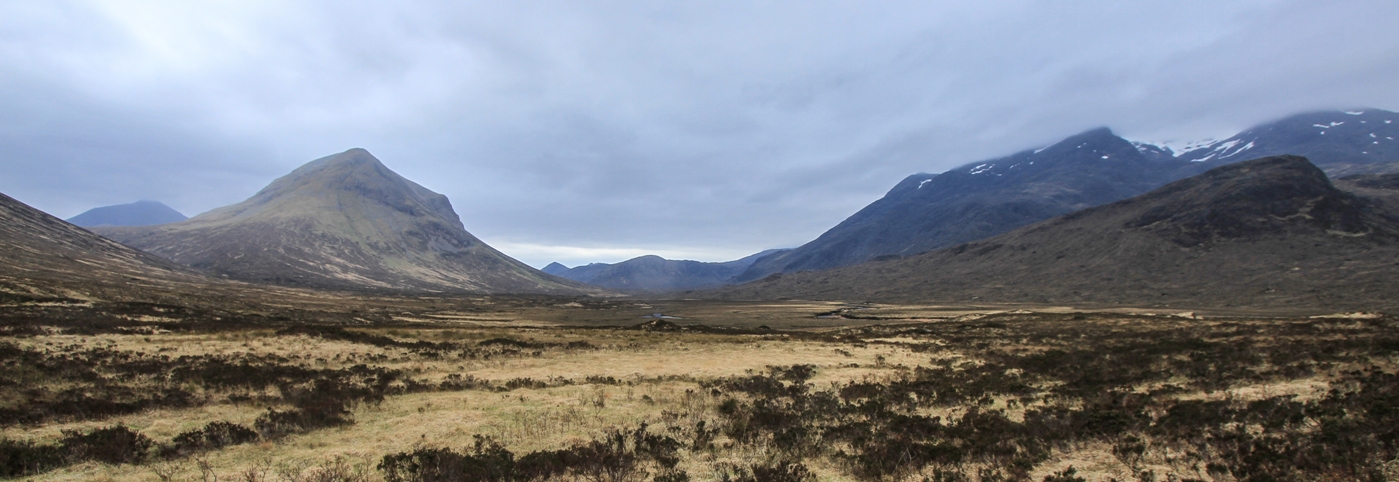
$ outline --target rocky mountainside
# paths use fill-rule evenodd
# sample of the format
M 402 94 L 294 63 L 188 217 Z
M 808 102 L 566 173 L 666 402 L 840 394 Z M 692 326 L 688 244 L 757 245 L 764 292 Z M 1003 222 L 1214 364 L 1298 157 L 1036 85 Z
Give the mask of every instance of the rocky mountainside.
M 655 292 L 692 290 L 720 286 L 731 282 L 732 278 L 747 269 L 755 260 L 787 250 L 771 249 L 733 261 L 723 262 L 703 262 L 687 260 L 670 260 L 654 255 L 642 256 L 614 264 L 594 263 L 569 269 L 557 262 L 543 268 L 546 273 L 605 288 L 618 290 Z
M 1399 215 L 1392 200 L 1399 196 L 1392 179 L 1380 175 L 1342 180 L 1341 186 L 1362 186 L 1353 193 L 1336 188 L 1322 171 L 1300 156 L 1279 156 L 1226 165 L 1130 199 L 1083 210 L 977 242 L 967 243 L 910 257 L 878 261 L 827 271 L 787 274 L 715 292 L 717 297 L 758 299 L 793 298 L 943 302 L 1013 302 L 1055 304 L 1121 304 L 1178 308 L 1242 306 L 1265 309 L 1348 310 L 1399 308 L 1392 294 L 1399 291 Z
M 122 243 L 220 276 L 252 282 L 305 287 L 359 290 L 577 294 L 589 290 L 583 285 L 542 273 L 495 250 L 466 231 L 447 198 L 397 175 L 364 149 L 354 149 L 315 160 L 278 179 L 244 202 L 206 212 L 179 223 L 147 227 L 100 227 L 93 230 Z
M 66 220 L 76 226 L 89 227 L 106 225 L 115 226 L 143 226 L 164 224 L 182 221 L 188 218 L 185 215 L 157 201 L 144 200 L 129 204 L 106 206 L 91 209 Z
M 1399 145 L 1392 140 L 1399 136 L 1399 114 L 1377 109 L 1330 111 L 1301 114 L 1250 129 L 1222 141 L 1204 141 L 1175 148 L 1125 140 L 1106 129 L 1088 131 L 1041 149 L 1026 151 L 1006 157 L 967 164 L 940 174 L 916 174 L 903 180 L 881 198 L 812 241 L 785 254 L 762 259 L 735 279 L 746 282 L 774 274 L 842 267 L 888 256 L 906 256 L 965 242 L 982 239 L 1055 216 L 1137 195 L 1170 182 L 1225 164 L 1267 156 L 1293 154 L 1308 156 L 1330 175 L 1399 171 Z

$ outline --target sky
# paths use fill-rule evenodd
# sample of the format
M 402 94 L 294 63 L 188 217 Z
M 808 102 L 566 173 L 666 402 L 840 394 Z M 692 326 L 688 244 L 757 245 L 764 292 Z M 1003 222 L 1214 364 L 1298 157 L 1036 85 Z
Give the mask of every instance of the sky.
M 450 198 L 468 230 L 501 251 L 534 266 L 619 261 L 644 254 L 707 261 L 732 260 L 764 249 L 802 245 L 876 199 L 901 179 L 1040 146 L 1100 125 L 1132 140 L 1172 142 L 1225 137 L 1248 127 L 1307 110 L 1368 107 L 1399 111 L 1399 1 L 1095 1 L 704 1 L 408 2 L 212 1 L 0 1 L 0 192 L 62 218 L 93 208 L 151 198 L 190 215 L 240 201 L 303 163 L 354 147 L 366 148 L 394 171 Z

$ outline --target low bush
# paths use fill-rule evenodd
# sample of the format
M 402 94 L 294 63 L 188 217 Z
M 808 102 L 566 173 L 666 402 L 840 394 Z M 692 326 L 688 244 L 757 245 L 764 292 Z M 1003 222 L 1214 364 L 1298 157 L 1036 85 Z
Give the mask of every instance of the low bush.
M 811 482 L 817 479 L 803 463 L 789 460 L 771 460 L 766 462 L 743 466 L 731 464 L 722 464 L 716 468 L 720 479 L 724 482 Z
M 216 421 L 208 424 L 201 429 L 184 432 L 176 436 L 173 440 L 173 449 L 176 454 L 185 455 L 199 451 L 220 449 L 224 447 L 252 442 L 258 440 L 259 435 L 256 431 L 235 423 L 220 421 Z
M 151 439 L 122 425 L 118 425 L 85 433 L 65 430 L 61 445 L 72 461 L 93 460 L 114 465 L 139 463 L 145 459 L 154 443 Z
M 646 466 L 658 468 L 657 479 L 672 482 L 689 481 L 688 475 L 674 467 L 680 462 L 676 452 L 682 445 L 671 437 L 648 433 L 646 424 L 634 430 L 612 430 L 602 438 L 561 450 L 532 452 L 516 459 L 515 455 L 491 438 L 477 435 L 471 448 L 461 453 L 445 448 L 426 448 L 384 456 L 378 467 L 388 482 L 439 482 L 465 480 L 500 482 L 520 482 L 553 480 L 568 474 L 595 482 L 623 482 L 643 479 L 648 473 Z
M 68 459 L 65 452 L 61 446 L 41 445 L 26 441 L 16 441 L 5 439 L 0 439 L 0 477 L 10 478 L 36 474 L 67 465 Z

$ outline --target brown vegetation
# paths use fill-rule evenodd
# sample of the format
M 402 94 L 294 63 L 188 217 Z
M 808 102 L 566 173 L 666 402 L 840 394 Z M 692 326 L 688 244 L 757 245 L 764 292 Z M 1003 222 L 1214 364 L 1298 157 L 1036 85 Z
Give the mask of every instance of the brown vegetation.
M 112 307 L 45 307 L 74 312 L 44 324 L 24 316 L 12 319 L 0 346 L 3 425 L 0 459 L 6 475 L 44 479 L 187 480 L 705 480 L 1380 480 L 1397 475 L 1399 319 L 1365 315 L 1283 319 L 1038 310 L 998 311 L 909 306 L 778 303 L 619 302 L 591 307 L 542 299 L 508 304 L 538 317 L 530 327 L 511 322 L 395 322 L 357 326 L 310 325 L 273 320 L 226 323 L 178 319 L 201 314 L 164 312 L 166 320 L 75 315 Z M 30 302 L 2 307 L 11 315 L 39 308 Z M 556 322 L 566 315 L 593 321 L 569 325 Z M 640 318 L 659 311 L 672 318 Z

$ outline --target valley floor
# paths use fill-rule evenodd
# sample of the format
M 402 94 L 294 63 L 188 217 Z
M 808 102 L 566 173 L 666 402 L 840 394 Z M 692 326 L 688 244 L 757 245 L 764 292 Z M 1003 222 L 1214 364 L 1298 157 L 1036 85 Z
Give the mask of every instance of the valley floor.
M 598 305 L 556 300 L 469 310 L 460 306 L 391 313 L 393 321 L 358 325 L 190 321 L 156 306 L 129 307 L 117 318 L 100 306 L 42 306 L 34 301 L 5 305 L 0 349 L 0 474 L 43 480 L 431 480 L 438 477 L 472 480 L 984 480 L 1397 480 L 1399 468 L 1399 319 L 1374 315 L 1254 318 L 1233 314 L 1205 315 L 784 302 L 747 304 L 673 301 L 616 301 Z

